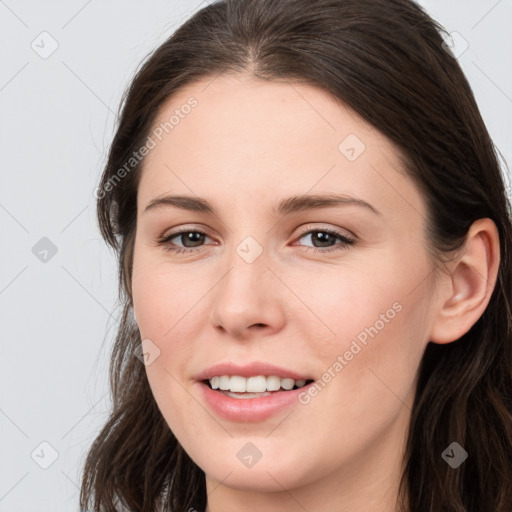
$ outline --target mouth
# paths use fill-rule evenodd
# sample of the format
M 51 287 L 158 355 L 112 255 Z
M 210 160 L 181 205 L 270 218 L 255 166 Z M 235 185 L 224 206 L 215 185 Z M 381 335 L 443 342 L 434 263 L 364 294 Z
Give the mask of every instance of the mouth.
M 287 409 L 301 404 L 301 397 L 303 393 L 308 393 L 315 380 L 311 374 L 304 373 L 262 361 L 256 361 L 242 365 L 227 361 L 219 363 L 204 370 L 195 376 L 201 402 L 216 416 L 235 423 L 262 422 Z
M 235 423 L 256 423 L 263 422 L 271 417 L 292 407 L 302 406 L 301 395 L 309 392 L 310 387 L 314 385 L 315 380 L 301 378 L 296 380 L 289 377 L 282 377 L 275 375 L 258 375 L 251 377 L 244 377 L 237 375 L 213 375 L 215 376 L 197 381 L 201 398 L 207 408 L 216 416 Z
M 235 399 L 255 399 L 270 396 L 276 393 L 286 392 L 298 390 L 312 383 L 313 379 L 295 379 L 273 375 L 267 376 L 261 375 L 249 377 L 244 377 L 236 375 L 218 375 L 211 378 L 200 381 L 207 386 L 213 391 Z

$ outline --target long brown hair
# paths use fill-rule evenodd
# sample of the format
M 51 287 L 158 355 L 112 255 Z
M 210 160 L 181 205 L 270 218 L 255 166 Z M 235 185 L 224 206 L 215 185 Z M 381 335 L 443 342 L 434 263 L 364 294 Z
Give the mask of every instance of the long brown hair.
M 119 296 L 123 312 L 112 353 L 110 372 L 113 406 L 109 420 L 95 440 L 86 458 L 80 497 L 81 509 L 99 511 L 129 510 L 151 512 L 159 502 L 164 510 L 186 511 L 192 508 L 201 512 L 206 506 L 205 474 L 187 455 L 168 427 L 152 395 L 143 365 L 133 353 L 142 342 L 132 312 L 131 278 L 141 162 L 134 163 L 121 177 L 119 171 L 145 142 L 162 103 L 187 84 L 222 73 L 248 72 L 261 80 L 288 80 L 317 86 L 347 104 L 398 146 L 405 169 L 420 189 L 428 205 L 428 238 L 433 260 L 441 264 L 447 253 L 462 246 L 471 223 L 486 216 L 495 222 L 500 236 L 501 261 L 497 281 L 486 311 L 462 338 L 446 345 L 428 344 L 422 360 L 408 437 L 401 488 L 406 492 L 410 512 L 511 512 L 512 506 L 512 216 L 496 149 L 485 126 L 470 87 L 456 59 L 443 42 L 446 31 L 411 0 L 227 0 L 215 2 L 198 11 L 142 64 L 123 98 L 118 125 L 96 196 L 99 224 L 102 235 L 119 257 Z M 440 454 L 455 440 L 470 454 L 468 460 L 455 470 L 444 461 Z

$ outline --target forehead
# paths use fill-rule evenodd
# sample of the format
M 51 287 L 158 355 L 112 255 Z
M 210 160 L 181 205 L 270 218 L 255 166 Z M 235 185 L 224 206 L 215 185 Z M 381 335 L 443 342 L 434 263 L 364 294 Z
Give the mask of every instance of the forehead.
M 294 147 L 296 151 L 311 149 L 313 144 L 304 147 L 298 144 L 306 137 L 317 145 L 322 143 L 332 148 L 332 142 L 341 141 L 345 134 L 353 133 L 368 145 L 377 146 L 391 158 L 395 156 L 392 143 L 348 106 L 324 90 L 315 86 L 287 81 L 264 81 L 243 75 L 222 75 L 190 84 L 180 90 L 163 104 L 155 120 L 154 127 L 164 127 L 171 120 L 172 127 L 168 126 L 164 138 L 172 132 L 174 140 L 179 141 L 181 136 L 189 138 L 192 130 L 202 145 L 208 145 L 211 139 L 218 145 L 224 135 L 231 135 L 225 142 L 228 146 L 230 141 L 245 140 L 244 150 L 257 143 L 266 147 L 275 147 L 277 142 L 285 147 Z M 272 135 L 279 135 L 279 140 L 273 139 Z M 193 102 L 195 107 L 188 107 Z M 232 147 L 233 152 L 238 148 Z
M 218 197 L 220 201 L 234 200 L 233 191 L 247 200 L 253 197 L 285 196 L 313 192 L 349 192 L 381 205 L 381 211 L 396 204 L 400 214 L 412 208 L 423 210 L 422 199 L 414 185 L 400 167 L 398 150 L 391 141 L 347 106 L 318 87 L 290 82 L 261 81 L 246 76 L 223 75 L 187 85 L 164 103 L 156 118 L 150 135 L 156 144 L 145 160 L 138 194 L 143 204 L 156 196 L 169 192 L 190 193 L 204 197 Z

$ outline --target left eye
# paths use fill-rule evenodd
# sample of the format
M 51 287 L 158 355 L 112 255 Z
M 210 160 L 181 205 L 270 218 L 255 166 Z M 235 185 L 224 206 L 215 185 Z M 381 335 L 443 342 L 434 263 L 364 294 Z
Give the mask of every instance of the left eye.
M 307 249 L 323 253 L 339 249 L 345 249 L 349 246 L 354 244 L 355 240 L 337 231 L 329 229 L 317 229 L 304 232 L 300 234 L 298 240 L 308 237 L 313 244 L 320 243 L 320 246 L 306 246 L 299 244 Z M 163 246 L 165 250 L 180 253 L 192 252 L 198 250 L 204 242 L 206 238 L 210 238 L 206 233 L 200 230 L 184 230 L 169 234 L 169 235 L 158 240 L 158 244 Z M 175 239 L 181 241 L 183 245 L 176 245 L 172 240 Z M 340 239 L 341 243 L 335 241 Z
M 355 243 L 355 239 L 350 238 L 335 230 L 327 229 L 317 229 L 313 230 L 310 230 L 301 234 L 299 240 L 303 238 L 309 237 L 312 243 L 320 243 L 319 247 L 314 245 L 311 247 L 314 252 L 327 252 L 339 249 L 346 249 L 348 245 L 352 245 Z M 336 244 L 336 239 L 340 240 L 341 244 Z

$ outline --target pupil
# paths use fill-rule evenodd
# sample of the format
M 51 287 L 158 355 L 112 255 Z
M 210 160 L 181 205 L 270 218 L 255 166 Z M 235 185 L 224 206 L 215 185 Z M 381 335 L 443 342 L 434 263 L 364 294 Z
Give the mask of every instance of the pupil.
M 190 242 L 201 242 L 204 235 L 202 233 L 196 232 L 189 232 L 184 235 L 185 237 L 185 241 Z M 185 246 L 188 247 L 187 243 L 184 243 Z
M 332 235 L 329 233 L 319 231 L 312 235 L 314 240 L 315 239 L 320 242 L 321 246 L 329 246 L 329 241 L 330 237 L 332 243 Z

